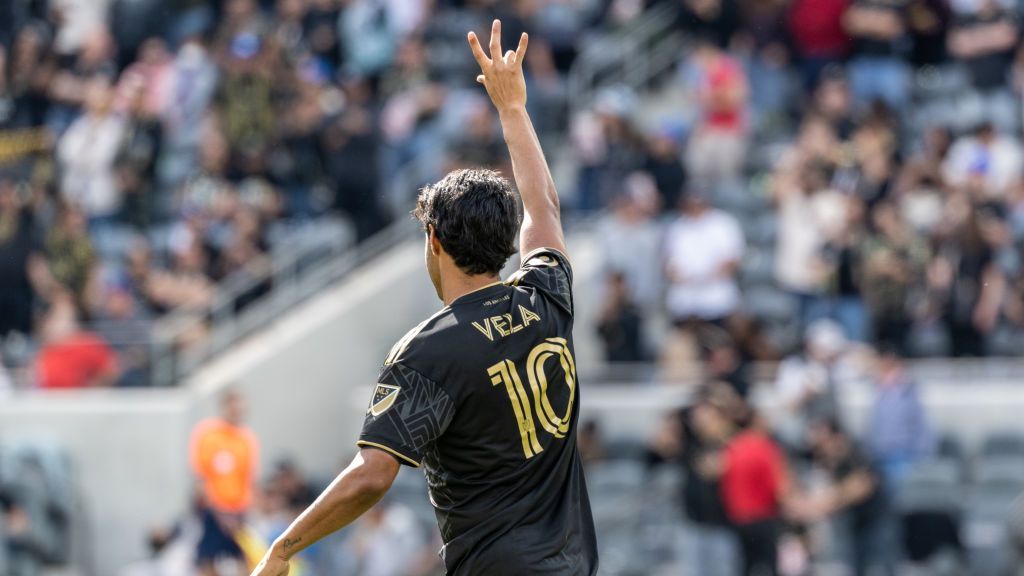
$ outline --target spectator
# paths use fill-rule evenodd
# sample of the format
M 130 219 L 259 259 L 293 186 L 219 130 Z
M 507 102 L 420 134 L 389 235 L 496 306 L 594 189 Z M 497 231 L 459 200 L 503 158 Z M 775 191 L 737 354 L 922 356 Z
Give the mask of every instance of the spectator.
M 625 179 L 623 193 L 612 200 L 610 213 L 598 223 L 597 234 L 605 270 L 621 272 L 629 289 L 632 301 L 646 314 L 658 311 L 662 294 L 662 276 L 658 255 L 659 247 L 662 241 L 662 230 L 654 219 L 658 209 L 658 197 L 654 182 L 648 173 L 634 172 Z
M 354 531 L 345 544 L 351 567 L 340 572 L 344 575 L 375 576 L 404 576 L 419 566 L 418 561 L 427 542 L 412 510 L 401 504 L 385 499 L 361 517 L 354 526 Z
M 577 115 L 573 120 L 570 135 L 579 165 L 577 180 L 577 195 L 578 209 L 582 211 L 593 211 L 603 206 L 616 195 L 623 179 L 642 163 L 640 140 L 631 119 L 636 107 L 635 96 L 631 91 L 621 88 L 609 88 L 599 93 L 593 108 Z
M 269 479 L 269 485 L 274 492 L 282 496 L 288 507 L 292 510 L 302 511 L 315 500 L 318 493 L 317 489 L 308 481 L 302 472 L 293 461 L 286 459 L 277 462 L 273 476 Z
M 155 195 L 157 161 L 162 151 L 163 127 L 158 117 L 166 107 L 164 101 L 170 74 L 169 63 L 159 61 L 170 56 L 160 54 L 148 57 L 155 61 L 144 64 L 150 69 L 143 69 L 134 74 L 125 71 L 119 89 L 124 100 L 125 114 L 124 134 L 115 158 L 115 168 L 123 202 L 119 220 L 143 231 L 159 219 Z M 160 44 L 147 44 L 142 50 L 160 52 Z M 161 84 L 165 85 L 157 89 L 152 86 Z
M 904 350 L 911 323 L 911 301 L 915 288 L 923 285 L 925 268 L 929 259 L 928 248 L 921 239 L 915 236 L 911 227 L 903 219 L 894 203 L 884 202 L 875 206 L 872 212 L 873 234 L 869 235 L 864 245 L 862 290 L 870 312 L 872 327 L 872 337 L 874 342 L 886 342 L 900 350 Z
M 911 73 L 904 58 L 909 57 L 910 40 L 909 29 L 907 24 L 909 0 L 852 0 L 843 17 L 844 27 L 854 43 L 852 59 L 849 66 L 850 81 L 854 96 L 862 107 L 878 99 L 896 111 L 902 111 L 910 94 Z
M 113 91 L 109 79 L 99 76 L 90 80 L 85 87 L 85 113 L 71 125 L 60 141 L 57 152 L 62 168 L 61 193 L 65 201 L 81 207 L 89 221 L 90 229 L 96 231 L 109 226 L 121 207 L 122 199 L 115 172 L 115 161 L 124 133 L 124 122 L 112 111 Z
M 75 307 L 69 296 L 59 296 L 52 302 L 48 313 L 42 322 L 42 336 L 43 344 L 36 361 L 36 371 L 39 387 L 45 389 L 72 389 L 111 386 L 117 381 L 120 369 L 114 351 L 96 334 L 83 330 L 78 324 Z
M 33 279 L 38 280 L 45 265 L 42 255 L 42 246 L 36 232 L 34 214 L 20 198 L 11 174 L 0 174 L 0 338 L 4 338 L 14 331 L 27 336 L 31 331 L 33 305 L 36 295 Z
M 734 37 L 740 24 L 739 6 L 735 0 L 685 0 L 677 3 L 678 9 L 676 26 L 689 36 L 704 35 L 709 42 L 723 49 L 727 48 Z
M 362 77 L 379 75 L 392 61 L 399 33 L 397 26 L 402 19 L 398 3 L 392 4 L 375 0 L 354 0 L 341 15 L 338 27 L 347 61 L 347 68 L 344 72 Z
M 647 358 L 643 335 L 643 320 L 640 312 L 632 299 L 629 286 L 623 273 L 612 272 L 608 277 L 605 297 L 606 301 L 596 330 L 603 343 L 605 352 L 605 362 L 615 362 L 638 363 Z
M 200 239 L 196 237 L 195 231 L 186 231 L 182 233 L 181 246 L 173 254 L 174 259 L 173 264 L 169 269 L 146 271 L 144 289 L 148 300 L 158 311 L 163 312 L 178 308 L 194 312 L 205 309 L 212 302 L 215 286 L 208 273 L 208 255 Z
M 748 378 L 753 378 L 754 364 L 760 362 L 778 362 L 781 357 L 780 349 L 766 329 L 766 324 L 763 320 L 747 313 L 732 316 L 727 323 L 727 329 L 731 341 L 738 353 L 741 369 L 748 373 Z
M 699 405 L 699 416 L 712 437 L 725 445 L 719 460 L 708 465 L 712 472 L 720 474 L 720 491 L 725 513 L 736 531 L 742 552 L 743 568 L 741 573 L 747 576 L 778 574 L 778 546 L 782 531 L 783 508 L 789 496 L 789 482 L 786 462 L 781 451 L 771 438 L 751 422 L 750 416 L 745 414 L 734 394 L 719 387 L 708 400 Z
M 825 70 L 823 77 L 813 93 L 815 112 L 821 116 L 829 125 L 837 137 L 843 140 L 849 139 L 855 130 L 857 123 L 854 113 L 852 96 L 847 78 L 837 66 Z
M 807 437 L 809 425 L 814 421 L 839 418 L 839 387 L 845 371 L 844 358 L 848 346 L 841 327 L 833 321 L 824 319 L 814 322 L 805 332 L 803 353 L 785 358 L 779 366 L 776 377 L 775 389 L 780 405 L 780 410 L 776 424 L 776 431 L 791 448 L 801 448 Z
M 980 199 L 990 199 L 1001 200 L 1020 183 L 1024 157 L 1019 139 L 1015 137 L 998 133 L 993 124 L 986 122 L 978 126 L 971 135 L 966 135 L 956 140 L 949 152 L 943 167 L 943 175 L 947 184 L 968 189 Z
M 789 8 L 789 0 L 739 0 L 738 4 L 743 28 L 734 36 L 731 51 L 741 57 L 750 79 L 750 105 L 756 115 L 754 121 L 758 131 L 785 130 L 785 117 L 793 108 L 795 91 L 789 68 L 791 60 L 786 29 L 786 14 Z
M 808 444 L 812 450 L 815 462 L 827 472 L 832 482 L 824 491 L 812 497 L 809 509 L 812 519 L 821 519 L 836 515 L 840 521 L 844 536 L 843 541 L 848 543 L 847 562 L 854 576 L 867 576 L 873 567 L 880 568 L 884 574 L 893 576 L 897 573 L 894 555 L 895 537 L 888 499 L 880 472 L 835 420 L 826 420 L 811 424 Z
M 842 209 L 843 219 L 837 224 L 838 229 L 829 234 L 829 240 L 824 249 L 824 259 L 829 263 L 830 275 L 827 285 L 829 296 L 827 301 L 828 317 L 838 322 L 849 339 L 853 341 L 864 342 L 869 339 L 868 316 L 864 295 L 866 288 L 862 275 L 863 261 L 862 245 L 865 233 L 863 219 L 866 203 L 857 198 L 847 197 Z
M 712 411 L 712 386 L 704 390 L 703 398 L 692 407 L 684 411 L 681 416 L 683 440 L 681 460 L 685 476 L 683 499 L 683 506 L 686 519 L 686 573 L 713 576 L 732 576 L 738 573 L 740 549 L 738 541 L 731 527 L 723 503 L 720 480 L 722 455 L 725 443 L 720 421 Z
M 486 102 L 479 99 L 475 99 L 466 103 L 464 130 L 457 137 L 452 147 L 453 155 L 461 167 L 479 166 L 498 169 L 507 163 L 505 145 L 497 125 Z
M 63 133 L 79 114 L 83 107 L 89 108 L 94 85 L 103 85 L 98 80 L 106 80 L 107 84 L 111 83 L 116 76 L 117 68 L 115 60 L 114 40 L 104 25 L 94 25 L 85 30 L 80 49 L 74 52 L 62 52 L 60 48 L 60 33 L 58 33 L 56 49 L 60 55 L 57 60 L 57 68 L 50 80 L 47 92 L 52 104 L 47 111 L 46 123 L 56 133 Z
M 952 145 L 952 136 L 947 128 L 934 127 L 925 131 L 922 137 L 921 149 L 904 164 L 897 186 L 899 207 L 903 218 L 916 234 L 924 238 L 932 237 L 936 231 L 943 216 L 943 205 L 945 201 L 944 179 L 942 166 Z
M 200 144 L 205 141 L 204 122 L 216 91 L 219 72 L 207 48 L 198 38 L 190 37 L 180 47 L 172 64 L 170 96 L 163 116 L 164 138 L 162 150 L 161 165 L 158 169 L 158 187 L 162 189 L 174 189 L 183 182 L 192 170 Z M 169 212 L 169 206 L 158 206 L 162 211 Z
M 928 271 L 929 289 L 932 293 L 935 308 L 946 326 L 954 356 L 980 356 L 985 354 L 984 338 L 994 330 L 1000 314 L 1006 288 L 1006 277 L 996 261 L 996 243 L 1005 241 L 1005 224 L 995 211 L 975 210 L 963 194 L 951 198 L 947 206 L 950 230 L 941 238 Z
M 379 135 L 375 130 L 370 110 L 363 106 L 352 106 L 328 127 L 324 135 L 325 151 L 328 155 L 326 170 L 335 187 L 334 205 L 352 217 L 356 226 L 357 238 L 363 240 L 386 225 L 388 219 L 379 201 L 380 174 L 373 170 L 366 170 L 367 166 L 377 166 L 380 144 Z
M 716 326 L 708 326 L 699 336 L 702 354 L 701 358 L 705 367 L 706 376 L 710 381 L 728 384 L 739 397 L 746 400 L 750 392 L 751 384 L 750 372 L 752 368 L 749 364 L 748 359 L 744 357 L 729 331 L 720 328 Z M 729 329 L 735 323 L 730 318 Z
M 245 426 L 245 407 L 243 395 L 234 390 L 229 390 L 221 395 L 219 417 L 200 422 L 192 432 L 190 454 L 192 468 L 201 485 L 203 497 L 202 516 L 202 535 L 198 543 L 196 561 L 200 576 L 212 576 L 218 573 L 214 565 L 218 560 L 231 559 L 241 563 L 243 554 L 234 537 L 235 532 L 241 528 L 244 517 L 253 501 L 254 483 L 259 467 L 259 443 L 252 431 Z M 237 565 L 236 574 L 246 572 L 244 565 Z
M 913 464 L 931 454 L 935 445 L 935 437 L 919 396 L 917 384 L 907 370 L 897 350 L 884 347 L 879 354 L 876 381 L 876 392 L 867 429 L 866 444 L 872 455 L 878 460 L 886 486 L 893 489 L 899 486 L 902 479 Z
M 1018 42 L 1019 31 L 1016 20 L 1010 10 L 997 0 L 975 0 L 968 3 L 960 3 L 960 11 L 955 16 L 948 38 L 950 53 L 962 63 L 970 76 L 972 91 L 969 95 L 971 106 L 962 112 L 970 119 L 989 121 L 1005 130 L 1012 130 L 1019 126 L 1017 107 L 1008 85 L 1007 78 Z
M 120 285 L 106 287 L 102 300 L 101 308 L 97 312 L 93 325 L 98 335 L 112 347 L 116 354 L 121 368 L 121 374 L 116 385 L 124 387 L 141 387 L 147 384 L 149 366 L 149 352 L 151 341 L 152 320 L 127 287 Z
M 795 0 L 790 5 L 787 23 L 798 61 L 804 88 L 809 90 L 817 86 L 820 75 L 828 67 L 842 62 L 849 50 L 850 40 L 843 25 L 843 16 L 847 9 L 850 0 Z
M 826 246 L 839 238 L 837 232 L 844 224 L 848 202 L 842 194 L 830 187 L 830 176 L 825 165 L 813 164 L 790 171 L 780 170 L 774 183 L 773 190 L 778 207 L 779 237 L 776 244 L 775 273 L 779 285 L 797 297 L 800 307 L 801 327 L 806 327 L 813 321 L 830 315 L 826 288 L 833 275 L 833 263 L 826 252 Z
M 914 15 L 908 19 L 908 25 L 912 38 L 912 56 L 911 61 L 916 67 L 933 66 L 939 66 L 945 64 L 948 56 L 947 47 L 948 30 L 952 14 L 950 4 L 944 0 L 913 0 L 907 9 Z
M 86 310 L 91 302 L 90 293 L 96 279 L 98 268 L 98 259 L 89 236 L 85 216 L 82 211 L 72 205 L 65 205 L 60 208 L 55 225 L 45 236 L 43 242 L 44 252 L 49 269 L 55 281 L 72 296 L 75 306 L 80 310 Z
M 695 76 L 693 89 L 699 100 L 700 116 L 689 138 L 686 151 L 686 172 L 694 178 L 706 181 L 716 181 L 734 179 L 739 176 L 745 165 L 748 135 L 747 109 L 749 96 L 747 80 L 742 66 L 724 51 L 717 47 L 711 39 L 700 36 L 694 49 L 690 65 Z
M 678 206 L 680 193 L 685 189 L 687 177 L 681 158 L 682 154 L 676 137 L 665 130 L 648 137 L 643 171 L 650 175 L 654 179 L 660 198 L 659 206 L 666 211 L 674 210 Z
M 740 295 L 736 277 L 744 249 L 744 238 L 738 222 L 732 215 L 709 206 L 708 189 L 693 185 L 684 197 L 680 215 L 667 229 L 665 244 L 666 272 L 668 277 L 667 306 L 671 318 L 677 327 L 684 327 L 691 323 L 720 323 L 730 316 L 739 305 Z
M 226 30 L 238 25 L 240 31 L 225 41 L 216 57 L 220 60 L 224 74 L 220 78 L 215 101 L 222 109 L 221 118 L 224 132 L 233 153 L 230 164 L 231 168 L 245 177 L 263 171 L 276 121 L 273 101 L 280 86 L 274 82 L 273 59 L 274 55 L 265 38 L 256 32 L 260 27 L 258 23 L 244 24 L 240 22 L 234 25 L 227 21 L 222 28 Z M 235 4 L 253 4 L 236 0 Z
M 19 28 L 15 41 L 5 53 L 3 69 L 5 79 L 0 93 L 4 93 L 8 102 L 6 111 L 0 115 L 0 127 L 9 128 L 32 128 L 44 125 L 51 104 L 48 92 L 55 67 L 49 52 L 49 34 L 43 25 L 37 22 Z
M 891 110 L 883 105 L 877 104 L 871 109 L 859 124 L 851 138 L 853 156 L 852 165 L 845 175 L 848 181 L 842 188 L 855 195 L 870 206 L 889 197 L 893 190 L 896 177 L 895 159 L 898 147 L 896 119 Z

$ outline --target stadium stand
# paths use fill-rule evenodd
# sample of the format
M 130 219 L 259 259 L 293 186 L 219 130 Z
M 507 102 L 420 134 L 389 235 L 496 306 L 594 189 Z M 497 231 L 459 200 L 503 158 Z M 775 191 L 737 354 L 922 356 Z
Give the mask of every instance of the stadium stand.
M 1019 521 L 1024 438 L 1016 429 L 1024 335 L 1024 171 L 1020 107 L 1024 62 L 1019 45 L 1020 2 L 919 0 L 881 5 L 870 0 L 694 0 L 514 2 L 276 0 L 13 0 L 0 3 L 0 389 L 0 440 L 0 574 L 35 575 L 42 565 L 68 564 L 86 574 L 138 573 L 159 565 L 182 574 L 194 538 L 183 437 L 224 386 L 233 382 L 246 391 L 267 452 L 293 462 L 268 473 L 255 523 L 264 536 L 274 534 L 344 452 L 336 441 L 354 430 L 382 351 L 431 307 L 405 215 L 415 189 L 451 168 L 473 164 L 508 170 L 500 134 L 476 85 L 463 34 L 501 15 L 510 37 L 531 31 L 530 106 L 564 196 L 581 299 L 576 346 L 595 389 L 589 479 L 601 537 L 603 574 L 681 574 L 690 569 L 694 528 L 681 503 L 687 449 L 663 414 L 692 402 L 700 380 L 723 380 L 745 395 L 792 452 L 796 482 L 812 492 L 822 473 L 801 458 L 807 425 L 823 415 L 839 417 L 882 464 L 907 574 L 1002 574 L 1022 545 L 1006 524 Z M 404 474 L 381 515 L 325 544 L 306 559 L 311 573 L 362 574 L 389 561 L 375 541 L 399 542 L 429 571 L 438 542 L 418 477 Z M 841 529 L 845 509 L 811 525 L 792 573 L 846 563 Z M 151 396 L 36 396 L 36 388 L 164 388 Z M 108 450 L 156 460 L 131 482 Z M 890 356 L 929 360 L 875 369 L 875 347 Z M 278 410 L 305 417 L 288 430 L 276 423 Z M 62 436 L 60 447 L 39 442 L 40 429 Z M 94 539 L 98 530 L 113 530 L 113 543 Z M 816 401 L 787 406 L 785 399 L 806 396 Z M 959 356 L 1011 359 L 955 361 Z

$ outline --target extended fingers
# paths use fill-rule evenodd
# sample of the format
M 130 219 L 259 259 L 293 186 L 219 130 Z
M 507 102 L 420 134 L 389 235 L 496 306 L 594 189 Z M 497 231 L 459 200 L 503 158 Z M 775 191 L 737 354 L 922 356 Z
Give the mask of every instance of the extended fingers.
M 528 34 L 524 31 L 521 35 L 519 43 L 515 53 L 516 57 L 515 61 L 521 65 L 524 61 L 526 51 L 528 46 L 529 40 Z
M 501 44 L 501 24 L 500 20 L 496 19 L 492 22 L 492 27 L 490 39 L 490 52 L 492 61 L 499 61 L 502 59 Z
M 474 58 L 480 66 L 483 69 L 491 64 L 491 60 L 487 56 L 483 50 L 479 40 L 475 33 L 475 32 L 470 31 L 467 36 Z

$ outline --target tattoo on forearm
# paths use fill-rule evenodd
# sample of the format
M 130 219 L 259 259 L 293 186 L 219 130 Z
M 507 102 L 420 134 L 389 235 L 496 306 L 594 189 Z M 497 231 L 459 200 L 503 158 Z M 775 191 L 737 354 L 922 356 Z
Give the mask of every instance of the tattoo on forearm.
M 301 537 L 296 538 L 285 538 L 282 543 L 282 549 L 285 551 L 289 551 L 301 542 Z

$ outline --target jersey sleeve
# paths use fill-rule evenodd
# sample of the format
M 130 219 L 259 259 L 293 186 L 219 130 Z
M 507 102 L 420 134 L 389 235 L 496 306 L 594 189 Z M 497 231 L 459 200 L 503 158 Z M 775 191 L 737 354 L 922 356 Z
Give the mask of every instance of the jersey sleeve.
M 424 454 L 445 431 L 456 413 L 453 400 L 441 386 L 414 370 L 400 363 L 392 363 L 384 367 L 376 383 L 357 446 L 383 450 L 396 458 L 402 464 L 418 467 L 422 461 Z
M 541 248 L 531 252 L 523 257 L 521 267 L 508 279 L 507 283 L 516 286 L 530 286 L 539 290 L 556 303 L 572 316 L 573 310 L 573 301 L 572 292 L 573 274 L 571 266 L 566 256 L 557 250 L 549 248 Z

